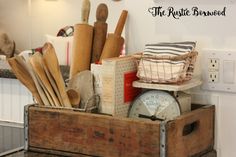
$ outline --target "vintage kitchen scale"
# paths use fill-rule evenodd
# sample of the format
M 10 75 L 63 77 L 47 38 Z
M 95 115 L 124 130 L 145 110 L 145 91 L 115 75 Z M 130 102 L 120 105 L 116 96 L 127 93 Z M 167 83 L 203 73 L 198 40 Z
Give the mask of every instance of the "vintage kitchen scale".
M 192 79 L 194 66 L 196 59 L 198 53 L 194 49 L 196 42 L 179 42 L 177 43 L 169 43 L 149 44 L 145 45 L 144 53 L 136 54 L 138 69 L 137 75 L 140 80 L 133 82 L 133 87 L 149 89 L 137 97 L 133 102 L 131 107 L 129 111 L 129 117 L 134 118 L 139 118 L 155 120 L 167 121 L 171 120 L 185 112 L 191 111 L 191 95 L 181 92 L 197 86 L 198 86 L 202 83 L 200 79 Z
M 189 94 L 184 93 L 183 91 L 198 86 L 202 83 L 200 79 L 194 79 L 189 81 L 188 81 L 180 85 L 169 84 L 153 84 L 145 83 L 138 81 L 133 82 L 133 86 L 138 88 L 142 88 L 149 89 L 140 94 L 133 102 L 129 111 L 129 117 L 134 118 L 139 118 L 155 120 L 166 121 L 172 120 L 183 113 L 187 112 L 191 110 L 191 95 Z
M 183 113 L 191 110 L 191 95 L 181 92 L 197 86 L 199 86 L 202 82 L 198 79 L 192 79 L 194 66 L 196 59 L 198 53 L 194 50 L 196 43 L 194 42 L 178 42 L 174 43 L 169 43 L 149 44 L 145 45 L 145 49 L 143 53 L 134 55 L 137 59 L 138 69 L 137 75 L 140 80 L 133 82 L 133 87 L 148 89 L 150 89 L 142 94 L 135 99 L 129 112 L 129 117 L 136 118 L 148 118 L 153 120 L 157 120 L 168 121 L 173 119 Z

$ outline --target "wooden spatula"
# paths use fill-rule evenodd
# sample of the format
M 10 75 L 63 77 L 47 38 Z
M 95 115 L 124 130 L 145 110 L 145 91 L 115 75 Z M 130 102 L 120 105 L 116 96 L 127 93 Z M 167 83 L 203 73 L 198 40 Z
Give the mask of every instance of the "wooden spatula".
M 68 107 L 72 107 L 69 99 L 65 89 L 65 85 L 60 69 L 57 57 L 55 51 L 55 50 L 51 43 L 45 43 L 42 50 L 43 54 L 43 58 L 48 69 L 51 75 L 53 76 L 54 80 L 55 81 L 58 88 L 58 89 L 63 101 L 63 106 Z
M 39 82 L 39 80 L 33 70 L 31 66 L 31 65 L 28 60 L 25 60 L 21 55 L 20 57 L 16 57 L 17 62 L 24 68 L 28 71 L 33 80 L 39 94 L 45 106 L 50 106 L 49 100 L 48 99 L 45 93 L 42 84 L 41 86 L 41 82 Z
M 28 88 L 36 100 L 39 105 L 44 105 L 44 104 L 39 94 L 32 78 L 28 71 L 24 68 L 17 62 L 16 57 L 18 57 L 20 56 L 15 56 L 15 57 L 9 58 L 8 61 L 9 65 L 11 66 L 12 70 L 20 82 Z
M 60 106 L 63 106 L 63 103 L 62 98 L 59 91 L 55 81 L 54 80 L 47 67 L 45 64 L 44 62 L 43 67 L 48 79 L 49 79 L 50 84 L 51 84 L 54 91 L 60 103 Z
M 53 89 L 45 72 L 43 66 L 44 63 L 42 54 L 38 52 L 35 53 L 35 54 L 30 57 L 29 61 L 31 64 L 36 74 L 42 82 L 42 83 L 44 86 L 46 90 L 49 94 L 49 100 L 51 99 L 53 100 L 49 102 L 51 102 L 53 106 L 60 106 L 59 100 L 58 99 L 53 90 Z

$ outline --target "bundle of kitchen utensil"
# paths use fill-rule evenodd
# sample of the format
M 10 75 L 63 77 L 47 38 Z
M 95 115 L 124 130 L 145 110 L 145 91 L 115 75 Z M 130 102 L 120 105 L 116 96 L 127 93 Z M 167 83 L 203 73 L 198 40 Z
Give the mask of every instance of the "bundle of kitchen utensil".
M 94 92 L 93 82 L 94 82 L 92 73 L 89 71 L 91 63 L 99 62 L 103 59 L 119 56 L 124 43 L 124 38 L 121 36 L 127 16 L 128 11 L 123 10 L 120 17 L 114 34 L 107 34 L 107 25 L 106 20 L 108 16 L 108 9 L 105 3 L 98 4 L 96 15 L 97 20 L 94 24 L 94 26 L 89 25 L 88 21 L 90 10 L 90 0 L 83 0 L 81 16 L 81 23 L 77 24 L 73 27 L 74 30 L 72 54 L 72 62 L 70 68 L 70 74 L 67 89 L 61 73 L 55 50 L 52 43 L 46 42 L 40 51 L 39 50 L 29 57 L 17 56 L 8 59 L 9 64 L 18 79 L 29 89 L 39 105 L 44 106 L 48 106 L 68 108 L 74 107 L 84 111 L 89 112 L 99 107 L 98 106 L 100 99 Z
M 61 108 L 59 107 L 68 108 L 75 107 L 84 111 L 88 111 L 88 112 L 97 107 L 95 102 L 89 104 L 91 105 L 84 104 L 80 107 L 80 95 L 78 89 L 70 86 L 66 89 L 65 83 L 61 73 L 56 54 L 54 48 L 51 43 L 45 43 L 42 49 L 42 53 L 38 52 L 38 51 L 28 57 L 23 57 L 22 55 L 18 55 L 14 57 L 8 59 L 8 62 L 19 81 L 29 89 L 36 101 L 40 106 L 56 107 Z M 87 82 L 92 84 L 92 80 L 88 81 L 86 77 Z
M 194 66 L 196 59 L 198 53 L 194 50 L 197 43 L 189 41 L 184 42 L 178 42 L 168 43 L 166 42 L 154 44 L 146 44 L 144 52 L 140 54 L 136 55 L 138 62 L 138 69 L 137 76 L 141 79 L 139 80 L 143 82 L 154 83 L 177 83 L 179 84 L 183 82 L 191 79 L 193 75 Z
M 90 0 L 84 0 L 82 4 L 81 23 L 74 25 L 74 33 L 72 53 L 72 57 L 70 73 L 70 78 L 71 78 L 78 73 L 88 69 L 89 71 L 91 63 L 103 62 L 102 60 L 107 58 L 118 57 L 123 47 L 124 39 L 121 35 L 125 24 L 125 22 L 129 11 L 123 10 L 121 14 L 116 27 L 114 33 L 109 33 L 107 36 L 107 28 L 108 26 L 106 22 L 108 15 L 108 8 L 106 4 L 102 3 L 98 5 L 96 12 L 96 21 L 93 26 L 88 24 L 89 15 L 90 11 Z

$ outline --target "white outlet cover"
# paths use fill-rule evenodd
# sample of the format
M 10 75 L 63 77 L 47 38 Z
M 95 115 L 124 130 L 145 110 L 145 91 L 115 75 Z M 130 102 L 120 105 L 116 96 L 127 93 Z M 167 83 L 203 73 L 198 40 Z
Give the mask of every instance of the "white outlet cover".
M 209 71 L 218 71 L 219 69 L 219 59 L 215 58 L 210 58 L 212 59 L 208 59 L 208 67 Z
M 236 76 L 232 76 L 230 83 L 226 83 L 228 82 L 223 80 L 225 79 L 224 75 L 226 72 L 224 66 L 225 61 L 229 61 L 236 62 L 236 50 L 231 50 L 223 49 L 225 50 L 213 49 L 204 49 L 201 54 L 202 60 L 201 59 L 202 71 L 202 81 L 203 79 L 202 89 L 213 91 L 231 92 L 236 93 Z M 209 69 L 209 59 L 219 59 L 219 68 L 217 69 Z M 210 75 L 208 74 L 214 72 L 218 72 L 218 78 L 216 82 L 209 81 Z M 236 68 L 234 67 L 231 69 L 227 69 L 233 71 L 234 74 L 236 74 Z

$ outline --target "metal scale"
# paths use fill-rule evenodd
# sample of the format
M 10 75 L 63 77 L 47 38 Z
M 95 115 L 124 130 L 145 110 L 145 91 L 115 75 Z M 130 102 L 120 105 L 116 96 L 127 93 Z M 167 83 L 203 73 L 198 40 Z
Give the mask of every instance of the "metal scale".
M 191 80 L 186 82 L 180 85 L 154 84 L 150 84 L 137 81 L 133 81 L 133 87 L 149 89 L 150 90 L 145 91 L 134 100 L 129 111 L 129 117 L 138 119 L 142 118 L 144 121 L 145 119 L 152 120 L 158 120 L 168 122 L 166 121 L 172 120 L 183 113 L 191 110 L 191 98 L 190 94 L 183 93 L 182 91 L 184 91 L 194 87 L 198 86 L 202 83 L 200 79 L 193 79 Z

